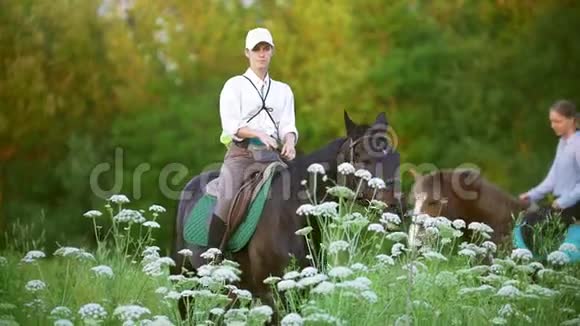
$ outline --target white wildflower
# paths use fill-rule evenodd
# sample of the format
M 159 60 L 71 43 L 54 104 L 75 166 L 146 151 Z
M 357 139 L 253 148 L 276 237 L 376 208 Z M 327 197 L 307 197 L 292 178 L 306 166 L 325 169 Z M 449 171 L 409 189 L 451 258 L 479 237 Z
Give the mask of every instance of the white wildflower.
M 296 281 L 290 279 L 288 280 L 283 280 L 277 283 L 277 287 L 278 291 L 284 291 L 295 288 L 297 285 Z
M 497 247 L 496 244 L 490 241 L 484 241 L 481 246 L 484 248 L 485 248 L 490 251 L 488 252 L 495 253 L 497 251 Z
M 318 274 L 318 269 L 314 267 L 310 266 L 306 266 L 300 273 L 300 277 L 310 277 Z
M 281 325 L 284 326 L 300 326 L 304 324 L 304 320 L 303 319 L 299 314 L 295 313 L 291 313 L 284 316 L 284 317 L 281 321 Z
M 547 261 L 551 264 L 557 266 L 562 266 L 570 262 L 570 257 L 565 252 L 561 251 L 558 250 L 551 253 L 547 256 Z
M 511 255 L 511 259 L 515 260 L 513 261 L 518 261 L 527 262 L 533 259 L 533 255 L 530 250 L 526 249 L 518 248 L 512 251 Z
M 360 169 L 355 172 L 355 177 L 361 178 L 362 179 L 368 181 L 372 178 L 372 174 L 367 170 L 363 169 Z
M 347 162 L 343 162 L 345 163 L 341 163 L 338 167 L 337 170 L 340 174 L 345 175 L 353 174 L 355 173 L 355 169 L 353 165 Z
M 372 223 L 374 224 L 370 224 L 367 229 L 368 231 L 378 233 L 385 233 L 385 229 L 384 229 L 383 225 L 376 223 Z
M 189 249 L 185 248 L 186 249 L 182 249 L 178 251 L 178 254 L 183 256 L 186 257 L 191 257 L 193 256 L 193 252 Z
M 376 256 L 376 258 L 381 264 L 394 265 L 394 261 L 393 258 L 387 255 L 383 254 L 380 254 Z
M 332 293 L 333 292 L 335 288 L 335 284 L 330 282 L 325 281 L 320 283 L 310 291 L 312 292 L 310 293 L 319 294 L 323 294 L 323 295 Z
M 322 165 L 317 163 L 312 163 L 307 169 L 308 172 L 314 174 L 319 174 L 323 175 L 325 174 L 325 170 L 323 166 Z
M 205 259 L 208 260 L 212 260 L 216 258 L 218 256 L 222 254 L 222 253 L 219 249 L 215 248 L 210 248 L 204 252 L 201 255 L 200 253 L 200 257 Z
M 35 262 L 36 260 L 41 259 L 46 257 L 45 253 L 41 251 L 37 250 L 33 250 L 28 252 L 27 253 L 22 260 L 22 262 L 29 263 Z
M 369 302 L 371 303 L 375 303 L 378 301 L 378 297 L 375 292 L 366 290 L 368 291 L 363 291 L 361 294 L 361 296 Z
M 73 247 L 59 247 L 52 255 L 66 257 L 73 256 L 77 255 L 80 251 L 80 249 Z
M 412 218 L 412 223 L 416 224 L 421 225 L 431 217 L 427 214 L 417 214 L 419 215 L 414 215 Z
M 149 207 L 149 211 L 151 212 L 158 213 L 165 213 L 166 211 L 167 210 L 163 207 L 159 205 L 152 205 Z
M 508 297 L 512 297 L 510 298 L 516 297 L 521 295 L 521 293 L 519 289 L 512 285 L 506 285 L 499 289 L 496 294 L 497 296 Z
M 493 229 L 488 225 L 484 223 L 477 222 L 473 222 L 468 225 L 468 229 L 478 232 L 483 233 L 493 233 Z
M 470 249 L 463 249 L 459 251 L 458 254 L 462 256 L 466 256 L 472 258 L 476 256 L 477 255 L 476 252 Z
M 118 195 L 112 195 L 108 200 L 113 203 L 118 204 L 126 204 L 130 202 L 127 196 L 120 194 L 122 195 L 116 194 Z
M 141 325 L 144 326 L 174 326 L 174 325 L 167 316 L 161 315 L 155 315 L 152 320 L 151 323 L 145 323 L 145 320 L 141 321 Z
M 273 314 L 273 310 L 270 306 L 266 305 L 260 305 L 262 306 L 257 306 L 252 308 L 249 312 L 250 317 L 264 317 L 268 319 L 268 321 Z
M 347 250 L 349 246 L 349 243 L 343 240 L 337 240 L 339 241 L 334 241 L 329 244 L 328 250 L 329 254 L 337 254 L 338 252 Z
M 298 280 L 297 287 L 300 288 L 304 288 L 313 286 L 319 283 L 327 280 L 329 278 L 324 274 L 315 274 L 317 275 L 310 276 L 303 278 L 299 281 Z
M 487 292 L 491 292 L 491 291 L 495 290 L 495 288 L 489 285 L 482 285 L 478 287 L 468 288 L 463 288 L 459 290 L 459 295 L 479 294 Z
M 424 252 L 423 255 L 426 258 L 430 260 L 436 260 L 447 261 L 448 259 L 443 255 L 437 252 L 433 251 L 429 250 L 431 251 Z
M 91 270 L 92 271 L 98 276 L 102 276 L 110 278 L 114 278 L 114 274 L 112 268 L 108 266 L 104 265 L 100 265 L 98 266 L 92 267 Z
M 391 253 L 393 257 L 397 257 L 402 254 L 405 249 L 405 245 L 401 243 L 396 243 L 392 246 L 391 251 Z
M 463 229 L 466 227 L 466 224 L 464 220 L 460 219 L 456 219 L 452 222 L 452 226 L 456 229 L 458 230 Z
M 386 184 L 385 183 L 382 179 L 377 177 L 373 177 L 368 181 L 368 185 L 370 188 L 377 189 L 384 189 L 386 188 Z
M 545 297 L 553 297 L 559 294 L 559 292 L 558 291 L 543 287 L 536 284 L 530 284 L 526 290 L 525 292 L 531 294 L 533 294 Z
M 143 217 L 142 213 L 136 210 L 128 209 L 122 209 L 118 214 L 113 217 L 114 221 L 118 222 L 119 223 L 134 223 L 139 224 L 144 222 L 147 220 Z
M 386 234 L 386 238 L 392 241 L 396 242 L 400 242 L 407 239 L 408 236 L 407 233 L 403 232 L 394 232 L 387 235 Z
M 147 246 L 142 253 L 142 256 L 149 256 L 157 254 L 160 250 L 161 249 L 157 246 Z
M 108 315 L 106 311 L 100 304 L 94 303 L 84 304 L 79 310 L 78 313 L 83 321 L 100 321 L 105 319 Z
M 413 320 L 411 316 L 407 315 L 402 315 L 395 320 L 394 326 L 408 326 L 413 325 Z
M 29 280 L 25 286 L 25 289 L 30 292 L 37 292 L 45 289 L 46 288 L 46 284 L 43 281 L 39 280 L 31 280 L 30 282 Z
M 336 284 L 337 287 L 353 289 L 355 290 L 362 291 L 370 290 L 370 287 L 372 283 L 367 277 L 357 277 L 356 279 L 352 280 L 344 281 L 340 283 Z
M 330 269 L 330 271 L 328 273 L 329 276 L 335 278 L 345 278 L 351 275 L 352 275 L 353 271 L 350 268 L 342 266 L 337 266 Z
M 350 268 L 354 271 L 362 272 L 364 273 L 368 271 L 368 267 L 361 263 L 356 263 L 350 266 Z
M 458 270 L 457 273 L 461 275 L 462 274 L 481 275 L 483 275 L 489 272 L 490 268 L 489 266 L 485 265 L 479 265 L 470 268 Z
M 304 216 L 311 215 L 314 211 L 314 205 L 310 204 L 303 204 L 297 209 L 296 214 L 300 216 Z
M 291 279 L 295 279 L 299 277 L 300 277 L 300 273 L 296 271 L 291 271 L 287 273 L 283 276 L 283 279 L 287 280 Z
M 507 320 L 501 317 L 495 317 L 491 320 L 491 324 L 496 325 L 503 325 L 507 324 Z
M 326 192 L 330 195 L 338 198 L 353 199 L 354 199 L 356 195 L 354 191 L 347 187 L 343 186 L 334 186 L 330 188 L 328 188 Z
M 238 299 L 247 300 L 252 300 L 252 295 L 250 291 L 243 289 L 236 289 L 232 291 L 233 294 L 237 296 Z
M 263 283 L 266 284 L 274 285 L 275 284 L 281 280 L 281 278 L 276 276 L 270 276 L 263 280 Z
M 155 291 L 156 294 L 159 294 L 164 295 L 168 293 L 169 291 L 170 290 L 166 287 L 158 287 Z
M 164 299 L 169 300 L 179 300 L 181 297 L 181 293 L 180 293 L 176 291 L 170 290 L 164 297 Z
M 158 277 L 162 275 L 163 275 L 162 265 L 156 260 L 145 265 L 142 270 L 146 275 L 153 277 Z
M 155 221 L 147 221 L 142 224 L 144 227 L 151 228 L 160 228 L 160 224 Z
M 147 308 L 137 305 L 123 305 L 119 306 L 114 310 L 113 315 L 117 318 L 122 321 L 136 321 L 142 318 L 143 316 L 151 314 L 151 311 Z
M 221 266 L 216 269 L 213 272 L 211 276 L 215 281 L 220 282 L 229 282 L 231 283 L 236 282 L 240 280 L 236 272 L 233 268 L 224 266 Z
M 89 218 L 96 218 L 102 216 L 102 213 L 100 211 L 96 210 L 89 210 L 83 214 L 84 217 Z
M 397 225 L 401 223 L 401 221 L 400 217 L 396 214 L 388 212 L 382 214 L 382 217 L 380 221 L 381 222 L 385 224 L 390 223 Z
M 328 201 L 315 206 L 312 215 L 319 216 L 328 217 L 332 217 L 337 215 L 338 213 L 338 208 L 339 204 L 336 202 L 332 201 Z
M 225 312 L 226 311 L 222 308 L 216 307 L 218 308 L 213 308 L 210 310 L 210 314 L 220 316 L 224 314 Z
M 439 235 L 439 229 L 437 227 L 429 226 L 431 227 L 427 227 L 425 231 L 427 235 L 435 237 Z
M 305 227 L 300 229 L 296 231 L 295 230 L 295 234 L 301 236 L 305 236 L 312 232 L 313 228 L 311 226 L 307 226 Z
M 515 312 L 510 303 L 503 305 L 498 311 L 498 315 L 501 317 L 507 317 L 512 316 Z

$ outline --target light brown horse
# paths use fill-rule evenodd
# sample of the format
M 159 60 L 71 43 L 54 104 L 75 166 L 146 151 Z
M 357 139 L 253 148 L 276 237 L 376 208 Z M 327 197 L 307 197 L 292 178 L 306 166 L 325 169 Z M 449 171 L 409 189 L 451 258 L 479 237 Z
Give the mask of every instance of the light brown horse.
M 472 222 L 482 222 L 493 228 L 492 241 L 499 244 L 505 240 L 506 236 L 510 236 L 513 225 L 512 214 L 516 215 L 526 209 L 526 205 L 510 194 L 483 178 L 478 171 L 465 169 L 458 169 L 454 170 L 439 170 L 422 176 L 414 172 L 415 180 L 410 197 L 415 199 L 413 215 L 423 213 L 433 216 L 443 216 L 449 219 L 462 219 L 468 224 Z

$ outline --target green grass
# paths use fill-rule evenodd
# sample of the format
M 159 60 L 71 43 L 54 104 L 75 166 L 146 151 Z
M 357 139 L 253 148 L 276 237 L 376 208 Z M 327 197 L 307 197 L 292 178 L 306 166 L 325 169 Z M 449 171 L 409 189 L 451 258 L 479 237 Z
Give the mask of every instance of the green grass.
M 277 303 L 276 309 L 284 325 L 291 325 L 292 316 L 308 325 L 344 324 L 355 325 L 570 325 L 579 323 L 580 269 L 577 265 L 533 262 L 525 251 L 497 250 L 495 246 L 485 241 L 486 231 L 475 232 L 477 238 L 471 243 L 462 243 L 461 228 L 442 218 L 415 219 L 415 223 L 432 227 L 420 246 L 414 246 L 403 239 L 395 240 L 406 247 L 398 254 L 391 250 L 395 242 L 388 239 L 396 232 L 405 231 L 407 227 L 379 220 L 383 217 L 381 204 L 376 202 L 355 212 L 348 198 L 353 194 L 335 189 L 330 191 L 342 195 L 336 204 L 303 207 L 302 211 L 312 223 L 316 219 L 322 222 L 322 250 L 311 252 L 314 269 L 292 271 L 293 266 L 289 266 L 284 280 L 271 279 Z M 194 275 L 188 273 L 168 279 L 171 259 L 160 257 L 149 229 L 143 226 L 143 221 L 163 218 L 163 212 L 127 211 L 119 215 L 127 203 L 115 205 L 106 204 L 101 216 L 93 217 L 98 246 L 92 254 L 71 248 L 26 263 L 22 261 L 26 253 L 17 250 L 20 246 L 8 248 L 0 259 L 0 325 L 53 325 L 58 317 L 51 311 L 60 306 L 69 308 L 71 314 L 57 316 L 75 325 L 89 324 L 118 325 L 181 325 L 218 323 L 260 325 L 270 318 L 272 310 L 229 284 L 240 276 L 236 264 L 227 260 L 219 264 L 210 261 Z M 90 303 L 99 304 L 107 314 L 91 320 L 82 307 Z M 178 313 L 176 297 L 184 297 L 188 303 L 187 315 L 183 320 Z M 92 268 L 100 265 L 110 266 L 113 277 L 98 275 Z M 47 286 L 37 291 L 26 290 L 30 280 L 41 280 Z M 231 300 L 237 301 L 234 309 L 223 311 L 215 308 L 225 309 Z M 127 304 L 123 311 L 134 313 L 133 319 L 119 313 Z M 387 230 L 383 233 L 377 225 L 368 229 L 369 224 L 380 224 Z M 112 226 L 105 231 L 99 226 L 104 224 Z M 238 296 L 226 296 L 230 290 Z

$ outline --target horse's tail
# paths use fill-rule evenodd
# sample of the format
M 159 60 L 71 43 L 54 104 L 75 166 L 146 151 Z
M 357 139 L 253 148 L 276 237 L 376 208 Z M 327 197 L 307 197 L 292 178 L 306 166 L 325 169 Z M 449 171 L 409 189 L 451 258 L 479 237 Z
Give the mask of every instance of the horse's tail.
M 180 195 L 173 233 L 173 238 L 171 252 L 172 257 L 176 263 L 176 265 L 172 270 L 171 274 L 181 274 L 182 270 L 181 271 L 182 266 L 191 270 L 194 269 L 189 260 L 184 260 L 184 256 L 178 254 L 178 251 L 187 247 L 187 245 L 183 237 L 183 230 L 189 214 L 197 202 L 202 196 L 206 185 L 212 180 L 219 176 L 219 171 L 209 171 L 194 177 L 186 184 Z

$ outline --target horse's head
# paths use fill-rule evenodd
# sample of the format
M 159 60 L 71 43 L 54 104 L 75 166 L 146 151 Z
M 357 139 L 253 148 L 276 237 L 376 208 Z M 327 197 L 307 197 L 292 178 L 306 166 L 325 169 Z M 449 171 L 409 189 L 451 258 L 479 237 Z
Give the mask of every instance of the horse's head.
M 482 182 L 482 178 L 478 171 L 472 170 L 441 170 L 424 175 L 420 175 L 416 172 L 412 172 L 415 177 L 415 183 L 412 188 L 410 197 L 415 199 L 413 215 L 426 214 L 432 216 L 444 216 L 450 218 L 459 218 L 470 215 L 472 210 L 477 206 L 477 201 L 480 197 Z
M 398 191 L 400 157 L 393 144 L 389 139 L 388 134 L 388 124 L 387 119 L 384 113 L 379 114 L 372 125 L 364 124 L 359 125 L 352 121 L 345 110 L 344 115 L 346 131 L 347 135 L 346 140 L 340 149 L 338 164 L 345 162 L 351 163 L 357 169 L 363 169 L 367 170 L 375 177 L 381 178 L 385 183 L 386 188 L 378 189 L 375 195 L 375 199 L 381 200 L 389 204 L 399 203 L 396 199 L 395 188 Z M 370 200 L 375 192 L 373 188 L 369 187 L 367 183 L 363 181 L 360 193 L 363 199 Z M 346 179 L 346 185 L 352 189 L 356 190 L 360 179 L 351 176 Z

